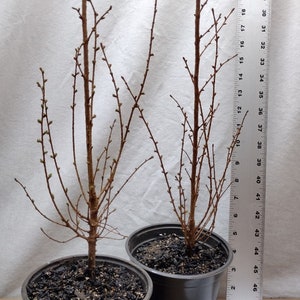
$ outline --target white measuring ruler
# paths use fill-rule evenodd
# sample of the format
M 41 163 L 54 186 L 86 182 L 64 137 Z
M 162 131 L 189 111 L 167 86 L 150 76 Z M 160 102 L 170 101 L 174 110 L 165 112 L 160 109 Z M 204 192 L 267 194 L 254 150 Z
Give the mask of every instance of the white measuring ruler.
M 268 81 L 268 53 L 271 10 L 271 0 L 238 0 L 237 15 L 237 38 L 238 42 L 236 76 L 236 95 L 234 105 L 234 127 L 241 123 L 246 111 L 248 112 L 240 137 L 234 152 L 232 164 L 232 181 L 230 201 L 229 236 L 229 242 L 234 252 L 234 259 L 228 271 L 227 294 L 227 300 L 261 300 L 263 292 L 262 284 L 263 252 L 264 237 L 266 166 L 266 141 Z

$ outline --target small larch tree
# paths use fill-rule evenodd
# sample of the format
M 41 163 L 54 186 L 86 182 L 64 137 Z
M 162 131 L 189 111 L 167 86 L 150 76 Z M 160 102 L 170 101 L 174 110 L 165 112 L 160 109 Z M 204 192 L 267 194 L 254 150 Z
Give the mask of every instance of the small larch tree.
M 188 253 L 192 253 L 196 242 L 203 241 L 209 237 L 214 229 L 220 200 L 231 184 L 226 180 L 234 149 L 237 144 L 244 122 L 246 114 L 229 141 L 223 161 L 225 161 L 223 166 L 217 165 L 217 160 L 213 130 L 218 126 L 218 119 L 226 117 L 218 114 L 218 109 L 220 104 L 218 100 L 219 95 L 217 91 L 220 73 L 226 64 L 234 59 L 236 54 L 221 60 L 219 55 L 220 45 L 220 34 L 235 9 L 231 9 L 227 14 L 216 13 L 215 9 L 208 6 L 209 0 L 194 0 L 194 39 L 191 44 L 194 54 L 192 64 L 183 56 L 183 64 L 191 84 L 191 89 L 189 102 L 192 108 L 192 113 L 181 104 L 177 97 L 170 95 L 180 111 L 182 118 L 179 122 L 182 130 L 181 144 L 178 155 L 178 169 L 172 180 L 160 148 L 160 143 L 156 138 L 152 127 L 147 120 L 145 112 L 141 106 L 139 106 L 140 117 L 144 122 L 154 146 L 154 151 L 157 155 L 167 188 L 167 192 L 173 209 L 180 224 L 183 232 Z M 205 22 L 209 17 L 211 21 L 210 26 Z M 208 65 L 211 69 L 207 71 Z
M 82 43 L 75 49 L 71 107 L 71 136 L 74 177 L 79 192 L 77 196 L 71 197 L 68 187 L 66 186 L 59 160 L 59 156 L 56 151 L 52 127 L 54 126 L 49 114 L 49 102 L 46 94 L 47 79 L 44 71 L 41 67 L 41 81 L 37 83 L 41 93 L 41 115 L 38 121 L 40 128 L 40 136 L 37 141 L 40 145 L 41 151 L 40 161 L 44 172 L 45 182 L 49 197 L 58 218 L 51 218 L 48 213 L 41 210 L 38 204 L 28 191 L 25 185 L 20 180 L 15 179 L 21 186 L 37 212 L 49 221 L 59 226 L 69 229 L 72 233 L 71 239 L 80 238 L 86 241 L 88 245 L 88 264 L 91 275 L 94 273 L 97 241 L 112 233 L 118 233 L 117 229 L 109 223 L 109 217 L 114 210 L 112 204 L 120 192 L 132 177 L 152 156 L 139 163 L 126 180 L 117 187 L 115 185 L 115 180 L 137 107 L 140 100 L 143 96 L 151 62 L 154 36 L 154 28 L 157 11 L 157 0 L 154 1 L 154 7 L 152 21 L 150 28 L 148 51 L 145 56 L 145 68 L 140 80 L 139 88 L 130 103 L 123 103 L 120 93 L 120 89 L 102 37 L 99 32 L 99 28 L 113 8 L 109 7 L 102 13 L 98 12 L 92 0 L 82 0 L 80 8 L 73 8 L 78 15 L 81 22 L 82 34 Z M 115 102 L 115 114 L 112 121 L 107 126 L 108 134 L 99 152 L 95 153 L 97 149 L 94 144 L 95 137 L 94 128 L 97 118 L 101 118 L 101 111 L 95 112 L 95 104 L 97 97 L 96 80 L 98 75 L 98 67 L 99 63 L 103 64 L 111 79 L 113 90 L 112 98 Z M 80 173 L 77 146 L 76 121 L 78 116 L 77 108 L 81 104 L 84 108 L 84 127 L 85 136 L 80 139 L 85 141 L 86 165 L 86 178 Z M 64 199 L 57 198 L 53 191 L 58 182 L 63 192 Z M 58 242 L 63 242 L 49 235 L 42 229 L 49 238 Z

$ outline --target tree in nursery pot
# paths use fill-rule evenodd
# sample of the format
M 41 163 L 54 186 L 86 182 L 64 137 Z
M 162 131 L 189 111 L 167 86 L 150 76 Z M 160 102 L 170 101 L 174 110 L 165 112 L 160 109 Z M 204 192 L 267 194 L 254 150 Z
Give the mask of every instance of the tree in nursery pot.
M 167 192 L 174 212 L 179 224 L 163 224 L 144 228 L 133 233 L 127 241 L 126 247 L 131 259 L 150 273 L 154 284 L 154 289 L 152 299 L 167 300 L 201 300 L 216 299 L 221 275 L 229 265 L 232 259 L 232 252 L 227 242 L 213 232 L 215 227 L 219 203 L 222 197 L 231 185 L 225 180 L 232 160 L 233 151 L 237 144 L 247 112 L 245 114 L 242 122 L 236 129 L 230 140 L 222 158 L 217 157 L 215 131 L 218 121 L 225 116 L 218 116 L 219 106 L 217 88 L 220 73 L 226 64 L 234 59 L 235 55 L 220 60 L 220 34 L 226 25 L 228 20 L 233 13 L 234 9 L 225 14 L 218 14 L 210 5 L 208 0 L 195 0 L 194 23 L 194 38 L 193 42 L 194 60 L 192 64 L 184 56 L 183 63 L 192 86 L 190 94 L 192 106 L 191 110 L 183 105 L 175 96 L 170 95 L 178 108 L 182 117 L 180 121 L 182 132 L 178 158 L 178 168 L 173 179 L 170 174 L 151 125 L 148 121 L 144 109 L 139 105 L 140 117 L 143 121 L 153 143 L 167 188 Z M 210 25 L 204 22 L 208 18 L 212 19 Z
M 157 13 L 157 0 L 154 1 L 152 21 L 150 28 L 148 51 L 146 56 L 144 72 L 141 77 L 140 86 L 131 104 L 125 106 L 121 98 L 120 89 L 102 37 L 100 33 L 100 28 L 111 11 L 111 6 L 99 13 L 92 0 L 81 0 L 81 8 L 73 8 L 81 21 L 82 35 L 82 42 L 75 50 L 72 92 L 71 115 L 71 143 L 74 171 L 74 180 L 77 184 L 78 196 L 69 191 L 60 164 L 54 141 L 53 126 L 49 111 L 49 102 L 46 94 L 47 80 L 44 70 L 40 68 L 41 74 L 41 81 L 37 83 L 41 93 L 41 115 L 38 121 L 40 128 L 40 136 L 37 140 L 41 148 L 41 163 L 49 198 L 57 217 L 52 217 L 51 213 L 43 211 L 24 185 L 19 179 L 15 179 L 22 188 L 37 212 L 47 220 L 56 225 L 68 229 L 71 233 L 70 239 L 80 238 L 86 241 L 88 246 L 88 255 L 70 257 L 54 261 L 30 275 L 24 283 L 22 289 L 22 297 L 26 299 L 149 299 L 152 291 L 152 283 L 147 273 L 131 263 L 115 258 L 96 255 L 96 249 L 97 241 L 114 233 L 121 237 L 117 229 L 109 223 L 109 217 L 114 211 L 112 204 L 127 183 L 135 174 L 151 157 L 147 158 L 136 167 L 123 183 L 115 186 L 115 181 L 138 103 L 143 95 L 151 61 L 154 36 L 154 26 Z M 100 153 L 96 153 L 95 136 L 94 129 L 100 114 L 103 120 L 106 114 L 104 104 L 96 111 L 95 103 L 99 100 L 96 88 L 99 64 L 106 70 L 112 84 L 113 94 L 107 105 L 114 100 L 116 105 L 112 121 L 107 124 L 106 128 L 101 129 L 102 134 L 107 131 Z M 78 155 L 79 135 L 82 131 L 85 135 L 79 139 L 85 141 L 86 165 L 86 173 L 80 170 Z M 83 107 L 84 129 L 78 133 L 79 104 Z M 53 191 L 58 184 L 61 188 L 64 199 L 58 199 Z M 45 235 L 56 242 L 67 242 L 61 241 L 42 230 Z

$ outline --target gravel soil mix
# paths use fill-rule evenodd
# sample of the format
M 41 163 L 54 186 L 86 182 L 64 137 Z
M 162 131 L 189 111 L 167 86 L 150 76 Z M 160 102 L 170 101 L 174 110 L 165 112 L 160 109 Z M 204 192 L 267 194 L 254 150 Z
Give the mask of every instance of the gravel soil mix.
M 159 271 L 171 274 L 191 275 L 204 274 L 215 270 L 224 265 L 227 261 L 228 256 L 224 249 L 219 245 L 213 247 L 206 243 L 198 242 L 192 252 L 188 254 L 187 249 L 185 245 L 184 238 L 174 233 L 172 234 L 161 234 L 158 239 L 154 239 L 143 244 L 136 248 L 133 255 L 139 262 L 148 267 Z
M 95 280 L 92 280 L 89 275 L 86 258 L 81 258 L 76 260 L 66 261 L 43 270 L 38 276 L 34 276 L 34 280 L 30 281 L 27 287 L 27 291 L 29 299 L 34 300 L 102 300 L 138 300 L 143 299 L 146 293 L 141 279 L 132 271 L 121 265 L 117 265 L 109 262 L 102 261 L 98 261 L 95 273 Z

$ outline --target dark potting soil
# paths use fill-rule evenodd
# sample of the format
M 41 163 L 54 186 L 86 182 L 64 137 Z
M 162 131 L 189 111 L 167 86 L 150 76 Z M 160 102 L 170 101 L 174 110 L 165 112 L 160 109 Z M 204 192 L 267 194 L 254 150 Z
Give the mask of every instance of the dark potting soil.
M 171 274 L 192 275 L 207 273 L 217 269 L 226 263 L 228 256 L 224 249 L 219 245 L 213 247 L 205 243 L 199 242 L 196 245 L 192 253 L 187 254 L 187 249 L 185 245 L 184 238 L 174 234 L 167 234 L 161 235 L 159 239 L 152 240 L 141 245 L 136 249 L 133 255 L 136 259 L 144 265 L 155 270 Z
M 32 282 L 28 286 L 27 291 L 29 299 L 36 300 L 112 300 L 137 300 L 144 299 L 145 293 L 141 279 L 135 274 L 123 266 L 119 266 L 108 262 L 97 262 L 97 266 L 95 272 L 95 279 L 93 282 L 88 275 L 87 266 L 87 259 L 80 259 L 59 265 L 56 265 L 50 269 L 45 270 Z

